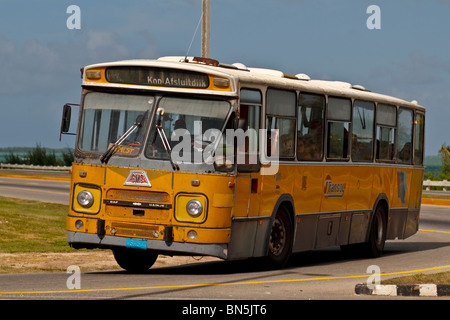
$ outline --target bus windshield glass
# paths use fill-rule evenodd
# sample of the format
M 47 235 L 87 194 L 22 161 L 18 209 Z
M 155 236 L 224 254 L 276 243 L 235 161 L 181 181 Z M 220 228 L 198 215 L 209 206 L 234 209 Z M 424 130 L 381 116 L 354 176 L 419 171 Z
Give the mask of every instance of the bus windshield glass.
M 79 148 L 86 152 L 104 153 L 110 145 L 116 142 L 139 118 L 140 126 L 129 135 L 121 144 L 115 153 L 122 156 L 136 156 L 139 152 L 143 143 L 150 113 L 154 103 L 155 99 L 152 95 L 138 95 L 114 94 L 95 92 L 91 92 L 86 94 L 84 101 L 83 121 L 81 127 L 78 144 Z
M 202 153 L 207 146 L 215 142 L 218 133 L 221 134 L 231 108 L 231 104 L 227 101 L 221 100 L 215 100 L 193 99 L 173 97 L 163 97 L 159 102 L 154 123 L 150 131 L 150 135 L 145 154 L 148 158 L 159 159 L 168 159 L 171 157 L 184 162 L 190 162 L 194 157 L 195 153 Z M 175 147 L 182 142 L 182 146 Z M 211 138 L 211 133 L 215 137 Z

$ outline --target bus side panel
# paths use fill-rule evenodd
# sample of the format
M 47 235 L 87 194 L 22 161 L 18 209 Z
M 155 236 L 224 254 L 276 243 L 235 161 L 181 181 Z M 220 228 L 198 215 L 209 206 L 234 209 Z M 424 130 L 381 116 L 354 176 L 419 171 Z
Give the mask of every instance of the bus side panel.
M 405 239 L 405 231 L 410 210 L 409 208 L 410 200 L 414 198 L 410 195 L 414 193 L 413 177 L 412 177 L 413 169 L 397 168 L 393 177 L 394 181 L 394 189 L 388 221 L 387 239 Z
M 372 190 L 374 172 L 377 169 L 372 166 L 358 166 L 356 167 L 352 167 L 349 174 L 348 193 L 347 210 L 364 210 L 373 207 Z
M 297 217 L 296 222 L 297 224 L 296 229 L 296 235 L 294 241 L 293 252 L 298 252 L 311 250 L 315 248 L 316 236 L 317 227 L 318 223 L 318 219 L 319 215 L 317 214 L 312 214 L 310 215 L 304 214 Z
M 296 217 L 295 221 L 296 225 L 296 230 L 293 247 L 293 252 L 305 251 L 314 249 L 316 242 L 316 236 L 318 220 L 323 194 L 323 165 L 309 165 L 295 166 L 295 177 L 293 198 L 296 212 Z
M 230 260 L 264 256 L 266 254 L 267 244 L 267 231 L 269 228 L 270 219 L 275 205 L 281 192 L 281 186 L 290 185 L 285 181 L 288 176 L 287 171 L 283 171 L 281 166 L 280 171 L 277 175 L 269 176 L 262 176 L 257 173 L 253 173 L 241 174 L 237 176 L 236 183 L 235 201 L 233 212 L 232 230 L 228 253 L 229 253 L 228 259 Z M 285 180 L 281 180 L 283 176 Z
M 324 215 L 320 215 L 317 226 L 317 231 L 315 248 L 320 248 L 338 245 L 341 215 L 339 212 L 334 214 Z
M 323 179 L 323 193 L 321 205 L 321 212 L 341 212 L 347 210 L 348 189 L 349 172 L 351 168 L 350 166 L 324 166 Z
M 385 167 L 379 166 L 374 169 L 374 173 L 372 193 L 372 200 L 371 202 L 373 206 L 378 198 L 382 193 L 387 199 L 388 203 L 388 207 L 391 208 L 392 206 L 392 202 L 393 196 L 397 193 L 394 193 L 395 189 L 395 184 L 396 176 L 395 169 L 391 167 Z
M 232 223 L 231 231 L 232 229 L 230 243 L 228 249 L 228 260 L 243 259 L 248 258 L 253 256 L 253 253 L 255 244 L 255 240 L 258 223 L 258 221 L 254 220 L 234 220 Z
M 413 208 L 418 209 L 420 208 L 422 195 L 423 181 L 423 176 L 424 170 L 419 168 L 415 168 L 411 170 L 412 179 L 411 177 L 410 187 L 411 191 L 410 190 L 409 208 Z
M 320 211 L 324 185 L 323 184 L 323 166 L 309 165 L 303 166 L 296 166 L 292 168 L 295 169 L 294 195 L 294 202 L 296 210 L 296 214 L 318 213 Z
M 419 217 L 422 194 L 423 174 L 423 169 L 412 169 L 412 177 L 410 187 L 411 189 L 409 203 L 409 210 L 404 233 L 404 238 L 408 238 L 417 232 L 419 227 Z
M 349 237 L 348 244 L 353 244 L 365 242 L 367 238 L 367 234 L 370 218 L 369 213 L 365 212 L 366 213 L 353 213 L 351 219 L 350 232 Z M 345 243 L 341 243 L 341 245 L 345 245 Z

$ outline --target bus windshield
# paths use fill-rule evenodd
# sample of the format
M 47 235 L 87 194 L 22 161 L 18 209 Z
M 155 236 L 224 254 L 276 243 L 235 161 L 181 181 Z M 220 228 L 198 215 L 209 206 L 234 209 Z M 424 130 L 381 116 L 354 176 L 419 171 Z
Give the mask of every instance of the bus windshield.
M 143 143 L 147 129 L 150 111 L 153 106 L 155 100 L 154 96 L 148 95 L 113 94 L 96 92 L 91 92 L 86 94 L 84 101 L 83 123 L 81 127 L 78 145 L 81 150 L 88 152 L 104 153 L 110 145 L 114 143 L 139 119 L 140 127 L 135 130 L 121 143 L 122 147 L 116 150 L 116 154 L 132 156 L 136 156 L 139 152 Z
M 85 152 L 104 153 L 113 148 L 114 156 L 137 156 L 146 142 L 145 155 L 149 159 L 178 160 L 189 163 L 197 152 L 197 159 L 203 160 L 203 152 L 206 146 L 216 142 L 217 136 L 221 134 L 231 109 L 230 102 L 223 100 L 214 100 L 174 97 L 163 97 L 150 95 L 117 94 L 97 92 L 88 92 L 84 98 L 82 123 L 79 137 L 78 148 Z M 128 136 L 127 133 L 136 123 L 140 123 Z M 151 113 L 155 114 L 149 131 L 149 125 Z M 150 132 L 147 140 L 146 132 Z M 118 146 L 113 145 L 120 140 Z
M 148 158 L 161 159 L 168 159 L 170 158 L 184 162 L 189 162 L 194 159 L 196 153 L 201 154 L 207 145 L 215 142 L 216 134 L 213 139 L 208 133 L 221 133 L 230 110 L 231 106 L 229 102 L 222 100 L 215 100 L 193 99 L 173 97 L 164 97 L 160 100 L 156 113 L 156 118 L 150 132 L 150 136 L 145 153 Z M 184 146 L 175 148 L 179 143 Z M 170 155 L 173 149 L 174 154 Z

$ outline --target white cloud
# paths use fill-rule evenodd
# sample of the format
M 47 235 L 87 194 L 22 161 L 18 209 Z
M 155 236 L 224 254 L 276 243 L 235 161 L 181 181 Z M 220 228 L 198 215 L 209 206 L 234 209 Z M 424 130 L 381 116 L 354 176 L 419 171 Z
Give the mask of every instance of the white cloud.
M 130 53 L 128 49 L 123 45 L 122 45 L 119 37 L 116 33 L 108 31 L 87 31 L 86 34 L 87 35 L 86 46 L 89 58 L 93 60 L 105 61 L 125 59 L 129 57 Z

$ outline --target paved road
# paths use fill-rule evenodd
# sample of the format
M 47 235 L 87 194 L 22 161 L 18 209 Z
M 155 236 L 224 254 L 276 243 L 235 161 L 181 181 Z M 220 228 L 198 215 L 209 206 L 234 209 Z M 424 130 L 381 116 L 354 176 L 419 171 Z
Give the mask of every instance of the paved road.
M 376 265 L 385 276 L 381 278 L 393 277 L 422 272 L 450 271 L 450 207 L 422 206 L 420 231 L 408 240 L 389 241 L 386 246 L 385 256 L 377 259 L 352 259 L 344 257 L 338 248 L 332 248 L 294 255 L 287 269 L 268 271 L 260 268 L 258 261 L 236 262 L 206 262 L 176 267 L 154 268 L 145 274 L 133 275 L 121 271 L 80 273 L 80 290 L 68 290 L 67 281 L 72 274 L 60 273 L 16 274 L 0 275 L 0 298 L 37 299 L 96 299 L 169 300 L 173 299 L 188 300 L 185 304 L 178 302 L 178 308 L 189 306 L 189 301 L 200 299 L 253 299 L 262 300 L 285 299 L 289 300 L 332 299 L 358 300 L 365 299 L 386 299 L 386 297 L 356 296 L 354 290 L 356 283 L 365 283 L 371 274 L 367 270 L 369 266 Z M 412 297 L 392 297 L 388 299 L 417 299 Z M 68 260 L 68 266 L 77 262 Z M 450 299 L 441 296 L 439 299 Z
M 69 204 L 70 181 L 52 180 L 48 179 L 44 180 L 40 179 L 12 178 L 8 177 L 0 177 L 0 196 L 11 197 L 32 200 L 65 204 Z

